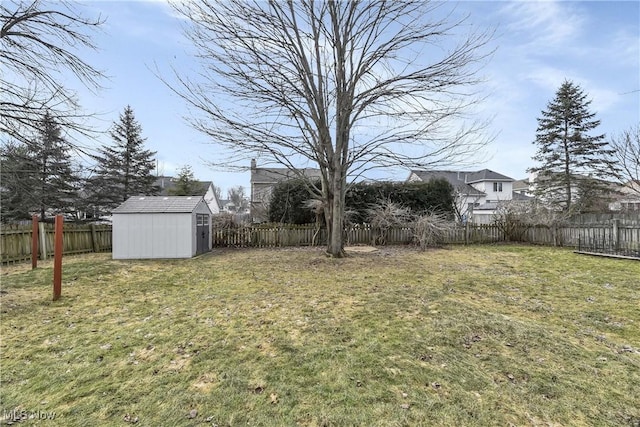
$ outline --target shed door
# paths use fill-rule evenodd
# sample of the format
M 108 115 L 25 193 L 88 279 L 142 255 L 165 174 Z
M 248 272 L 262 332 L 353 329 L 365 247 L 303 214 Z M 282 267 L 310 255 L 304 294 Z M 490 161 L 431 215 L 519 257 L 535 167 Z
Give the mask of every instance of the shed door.
M 209 251 L 209 215 L 201 214 L 197 214 L 196 240 L 197 242 L 197 254 L 201 254 Z

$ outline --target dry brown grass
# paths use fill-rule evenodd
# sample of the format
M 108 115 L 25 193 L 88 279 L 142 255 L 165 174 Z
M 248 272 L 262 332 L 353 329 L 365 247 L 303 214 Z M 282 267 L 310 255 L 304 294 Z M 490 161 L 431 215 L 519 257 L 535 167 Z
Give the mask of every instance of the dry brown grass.
M 193 260 L 153 261 L 114 261 L 100 255 L 65 258 L 62 300 L 51 302 L 51 264 L 45 263 L 35 272 L 24 266 L 2 268 L 1 410 L 56 411 L 56 418 L 45 425 L 122 425 L 138 418 L 138 425 L 310 425 L 637 425 L 640 421 L 640 327 L 640 266 L 639 262 L 583 257 L 561 249 L 503 245 L 464 247 L 418 252 L 409 248 L 382 248 L 378 251 L 352 253 L 347 259 L 329 259 L 316 249 L 250 250 L 220 250 Z

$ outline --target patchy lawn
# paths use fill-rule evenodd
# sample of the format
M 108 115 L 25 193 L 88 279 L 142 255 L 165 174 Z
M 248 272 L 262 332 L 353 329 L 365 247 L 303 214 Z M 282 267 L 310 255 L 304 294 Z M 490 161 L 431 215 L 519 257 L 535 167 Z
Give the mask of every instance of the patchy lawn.
M 325 258 L 319 249 L 217 251 L 192 260 L 156 261 L 112 261 L 106 254 L 64 258 L 62 299 L 52 303 L 52 266 L 49 261 L 33 272 L 28 265 L 2 268 L 0 417 L 9 413 L 56 417 L 39 424 L 67 426 L 120 425 L 294 425 L 311 426 L 381 425 L 557 425 L 639 426 L 640 417 L 640 262 L 581 256 L 562 249 L 508 245 L 459 247 L 422 252 L 407 248 L 386 248 L 374 253 L 361 252 L 340 260 Z

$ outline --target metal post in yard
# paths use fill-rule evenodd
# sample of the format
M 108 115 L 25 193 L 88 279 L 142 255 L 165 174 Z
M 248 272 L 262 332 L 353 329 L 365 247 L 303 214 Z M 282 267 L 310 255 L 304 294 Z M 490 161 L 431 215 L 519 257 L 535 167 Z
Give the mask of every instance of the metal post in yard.
M 55 234 L 54 257 L 53 293 L 53 301 L 57 300 L 61 295 L 62 264 L 63 240 L 63 215 L 56 215 L 55 222 Z

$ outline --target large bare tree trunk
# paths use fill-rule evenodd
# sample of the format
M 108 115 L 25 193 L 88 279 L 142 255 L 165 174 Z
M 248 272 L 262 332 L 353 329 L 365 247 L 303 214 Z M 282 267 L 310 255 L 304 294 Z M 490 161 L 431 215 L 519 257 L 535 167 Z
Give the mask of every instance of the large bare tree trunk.
M 344 256 L 344 243 L 343 239 L 344 223 L 344 216 L 345 212 L 344 207 L 345 192 L 344 190 L 346 182 L 339 169 L 333 174 L 331 185 L 332 189 L 331 212 L 331 222 L 327 224 L 329 232 L 327 246 L 327 253 L 333 257 L 340 257 Z

